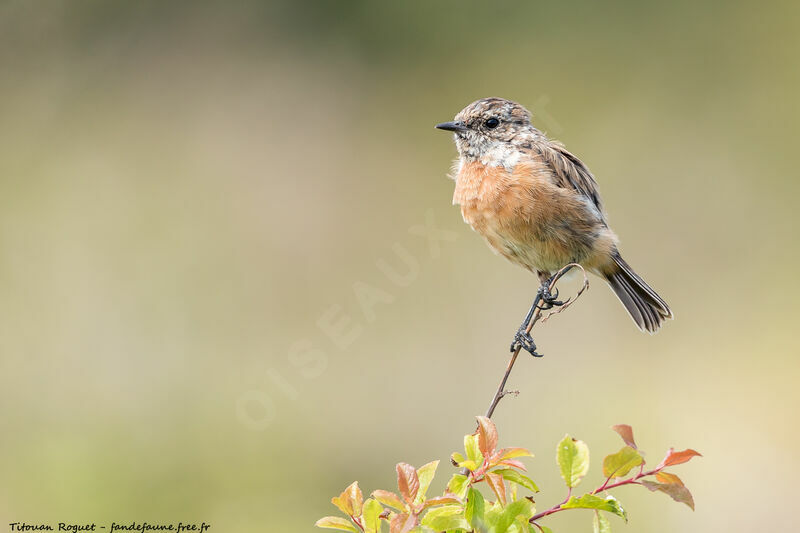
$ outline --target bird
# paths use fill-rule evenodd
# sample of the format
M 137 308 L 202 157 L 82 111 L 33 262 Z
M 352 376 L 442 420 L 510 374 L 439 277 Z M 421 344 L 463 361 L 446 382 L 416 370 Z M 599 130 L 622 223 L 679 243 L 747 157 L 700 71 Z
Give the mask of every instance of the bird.
M 564 304 L 549 292 L 550 281 L 555 273 L 570 263 L 576 263 L 606 281 L 640 330 L 654 334 L 673 314 L 668 305 L 633 269 L 620 255 L 618 238 L 608 224 L 595 178 L 585 164 L 557 141 L 550 139 L 532 124 L 530 111 L 515 101 L 492 97 L 480 99 L 468 105 L 454 116 L 454 120 L 437 124 L 436 128 L 453 133 L 458 155 L 450 175 L 455 181 L 453 204 L 459 205 L 464 221 L 483 237 L 494 252 L 538 276 L 540 285 L 537 296 L 550 306 Z M 536 356 L 535 345 L 525 329 L 527 318 L 515 336 L 510 348 L 520 346 Z

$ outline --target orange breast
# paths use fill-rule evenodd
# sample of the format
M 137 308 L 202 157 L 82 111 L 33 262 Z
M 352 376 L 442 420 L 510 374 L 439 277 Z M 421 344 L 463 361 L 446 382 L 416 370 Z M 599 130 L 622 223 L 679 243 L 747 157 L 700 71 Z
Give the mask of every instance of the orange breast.
M 588 211 L 585 200 L 573 191 L 556 186 L 546 165 L 533 159 L 519 163 L 510 171 L 501 166 L 487 166 L 478 161 L 463 163 L 457 175 L 453 202 L 461 206 L 462 216 L 471 227 L 486 239 L 491 248 L 508 259 L 531 271 L 554 271 L 573 261 L 582 261 L 590 256 L 592 245 L 598 236 L 597 220 Z

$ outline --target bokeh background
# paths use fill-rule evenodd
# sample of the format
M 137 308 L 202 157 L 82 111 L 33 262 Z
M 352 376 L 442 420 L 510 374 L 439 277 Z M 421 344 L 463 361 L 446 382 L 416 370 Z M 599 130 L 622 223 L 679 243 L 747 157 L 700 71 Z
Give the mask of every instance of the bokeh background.
M 625 256 L 671 303 L 678 317 L 654 338 L 638 332 L 608 289 L 597 279 L 580 302 L 536 331 L 543 359 L 521 358 L 509 385 L 522 393 L 502 402 L 495 418 L 504 444 L 530 447 L 536 454 L 528 467 L 542 489 L 536 502 L 543 510 L 564 497 L 554 460 L 555 443 L 567 432 L 588 442 L 595 460 L 586 486 L 599 482 L 599 458 L 621 446 L 609 425 L 629 422 L 653 464 L 669 446 L 699 449 L 705 456 L 676 470 L 695 494 L 697 512 L 645 490 L 623 489 L 617 494 L 630 511 L 630 523 L 613 525 L 625 532 L 790 531 L 797 525 L 790 499 L 799 471 L 798 229 L 799 8 L 792 2 L 367 2 L 1 2 L 0 6 L 0 500 L 2 522 L 206 521 L 218 532 L 312 531 L 315 519 L 336 512 L 328 499 L 357 478 L 365 491 L 394 486 L 394 463 L 443 460 L 434 490 L 441 490 L 452 471 L 446 461 L 487 405 L 505 365 L 507 346 L 537 287 L 535 278 L 490 253 L 451 204 L 453 183 L 445 177 L 455 153 L 450 136 L 431 127 L 481 96 L 504 96 L 529 105 L 540 128 L 566 143 L 595 173 Z M 556 531 L 591 531 L 589 512 L 557 514 L 548 524 Z M 432 225 L 447 239 L 428 241 L 421 229 Z M 404 276 L 387 278 L 387 265 Z

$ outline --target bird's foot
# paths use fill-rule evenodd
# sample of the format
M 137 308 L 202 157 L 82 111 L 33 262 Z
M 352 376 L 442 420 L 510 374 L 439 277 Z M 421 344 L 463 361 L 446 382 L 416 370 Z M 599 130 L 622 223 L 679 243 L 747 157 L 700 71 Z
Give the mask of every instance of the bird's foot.
M 523 349 L 535 357 L 542 357 L 543 354 L 540 354 L 536 352 L 537 347 L 532 337 L 525 329 L 525 325 L 522 325 L 515 335 L 510 347 L 510 351 L 514 352 L 520 349 Z
M 540 309 L 545 310 L 564 305 L 565 302 L 557 299 L 559 294 L 557 287 L 555 290 L 555 294 L 552 294 L 549 287 L 550 285 L 550 280 L 548 280 L 541 284 L 538 292 L 541 300 Z

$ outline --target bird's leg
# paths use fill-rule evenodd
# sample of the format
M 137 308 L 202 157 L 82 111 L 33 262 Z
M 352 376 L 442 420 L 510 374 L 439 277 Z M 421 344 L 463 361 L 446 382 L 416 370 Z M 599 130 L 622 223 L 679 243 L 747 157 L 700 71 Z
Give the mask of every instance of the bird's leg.
M 523 322 L 516 333 L 510 347 L 510 351 L 513 352 L 520 348 L 525 350 L 535 357 L 542 357 L 542 354 L 538 354 L 536 351 L 536 346 L 533 339 L 527 330 L 528 330 L 528 325 L 535 311 L 542 301 L 541 290 L 537 295 Z
M 549 272 L 539 271 L 537 273 L 541 283 L 534 301 L 523 322 L 516 333 L 510 347 L 510 351 L 513 352 L 519 348 L 524 349 L 535 357 L 540 357 L 543 355 L 536 352 L 536 346 L 534 341 L 528 331 L 528 326 L 537 308 L 541 310 L 551 309 L 552 307 L 564 305 L 565 302 L 558 300 L 558 289 L 555 290 L 555 294 L 551 294 L 550 287 L 553 277 Z
M 563 301 L 557 300 L 559 293 L 557 287 L 555 290 L 555 294 L 552 294 L 550 290 L 550 285 L 552 282 L 553 277 L 548 272 L 538 271 L 537 273 L 541 284 L 537 296 L 540 296 L 543 304 L 541 309 L 545 310 L 550 309 L 555 306 L 565 305 Z

